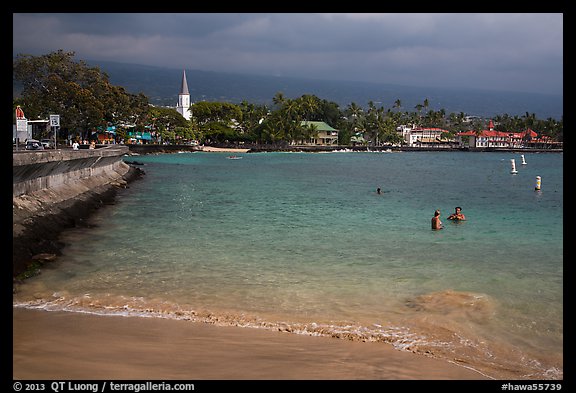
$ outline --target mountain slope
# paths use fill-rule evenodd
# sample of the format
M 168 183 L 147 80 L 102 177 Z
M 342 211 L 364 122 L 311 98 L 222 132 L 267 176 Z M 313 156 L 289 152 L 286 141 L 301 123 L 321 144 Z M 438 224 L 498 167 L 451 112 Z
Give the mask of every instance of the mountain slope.
M 403 111 L 415 111 L 415 106 L 422 103 L 427 98 L 429 102 L 429 110 L 445 109 L 447 113 L 454 112 L 487 117 L 505 113 L 522 116 L 527 112 L 534 113 L 540 118 L 552 117 L 558 119 L 563 115 L 563 96 L 528 93 L 492 91 L 473 89 L 457 89 L 402 86 L 390 84 L 343 81 L 335 81 L 214 72 L 187 69 L 186 74 L 192 102 L 204 100 L 239 103 L 243 100 L 254 103 L 272 105 L 272 99 L 277 92 L 282 92 L 287 98 L 295 98 L 305 94 L 313 94 L 322 99 L 335 102 L 344 108 L 352 102 L 366 108 L 369 101 L 387 109 L 392 107 L 397 99 L 401 100 Z M 131 93 L 145 93 L 153 105 L 176 106 L 183 70 L 134 64 L 87 60 L 88 65 L 96 66 L 108 74 L 112 83 L 123 86 Z

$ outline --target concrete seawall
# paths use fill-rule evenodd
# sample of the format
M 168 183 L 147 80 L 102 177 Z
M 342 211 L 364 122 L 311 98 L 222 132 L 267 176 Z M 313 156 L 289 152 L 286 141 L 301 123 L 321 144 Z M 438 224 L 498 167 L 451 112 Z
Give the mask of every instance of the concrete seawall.
M 122 156 L 128 152 L 127 146 L 111 146 L 96 149 L 74 150 L 68 149 L 39 151 L 35 152 L 18 152 L 13 154 L 13 272 L 15 276 L 25 271 L 28 266 L 38 260 L 38 255 L 59 255 L 63 245 L 58 238 L 62 230 L 83 225 L 84 220 L 96 209 L 104 204 L 113 203 L 117 190 L 127 187 L 128 182 L 139 177 L 142 173 L 139 169 L 131 167 L 122 160 Z
M 128 170 L 128 165 L 121 160 L 122 156 L 128 152 L 128 148 L 123 146 L 95 149 L 73 150 L 49 150 L 34 152 L 23 152 L 13 154 L 13 196 L 16 197 L 25 194 L 30 194 L 45 189 L 57 187 L 67 184 L 72 184 L 77 181 L 96 176 L 123 176 Z

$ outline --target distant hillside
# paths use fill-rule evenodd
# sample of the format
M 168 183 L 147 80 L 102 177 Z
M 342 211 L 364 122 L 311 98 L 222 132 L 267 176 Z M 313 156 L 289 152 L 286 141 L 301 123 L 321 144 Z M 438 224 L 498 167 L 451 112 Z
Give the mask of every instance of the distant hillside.
M 305 94 L 313 94 L 322 99 L 336 102 L 343 108 L 352 102 L 366 108 L 368 101 L 373 101 L 376 105 L 391 108 L 396 100 L 400 98 L 403 111 L 415 111 L 414 107 L 428 98 L 431 109 L 438 110 L 444 108 L 447 113 L 453 112 L 486 117 L 498 114 L 522 115 L 527 112 L 536 114 L 538 118 L 552 117 L 558 119 L 563 115 L 563 99 L 561 95 L 553 95 L 461 89 L 413 87 L 376 83 L 318 80 L 298 78 L 263 76 L 191 70 L 187 69 L 186 73 L 192 102 L 204 100 L 238 103 L 244 100 L 254 103 L 271 104 L 275 93 L 282 92 L 287 98 L 295 98 Z M 89 65 L 97 66 L 108 74 L 112 83 L 123 86 L 131 93 L 143 93 L 148 96 L 153 105 L 176 106 L 183 70 L 142 65 L 88 60 Z

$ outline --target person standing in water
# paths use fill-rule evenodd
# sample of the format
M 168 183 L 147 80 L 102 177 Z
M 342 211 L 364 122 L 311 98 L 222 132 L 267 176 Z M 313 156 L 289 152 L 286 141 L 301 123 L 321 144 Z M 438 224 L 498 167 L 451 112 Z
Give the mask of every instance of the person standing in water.
M 461 207 L 456 207 L 455 209 L 455 213 L 454 213 L 449 216 L 448 217 L 449 220 L 453 220 L 457 221 L 460 220 L 466 220 L 466 219 L 465 215 L 461 213 L 462 209 Z
M 437 209 L 434 214 L 434 216 L 431 220 L 431 228 L 434 230 L 438 230 L 443 228 L 442 223 L 440 219 L 440 211 L 441 210 Z

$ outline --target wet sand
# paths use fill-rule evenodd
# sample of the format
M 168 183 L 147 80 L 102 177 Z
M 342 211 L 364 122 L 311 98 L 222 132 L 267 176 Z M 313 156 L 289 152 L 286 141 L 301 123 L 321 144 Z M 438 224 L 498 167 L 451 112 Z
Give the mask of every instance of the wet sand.
M 386 344 L 355 342 L 331 338 L 306 336 L 258 329 L 235 327 L 222 327 L 196 322 L 140 317 L 105 316 L 13 308 L 13 379 L 63 379 L 214 380 L 350 380 L 354 379 L 401 380 L 451 380 L 486 379 L 483 375 L 448 362 L 397 350 Z

